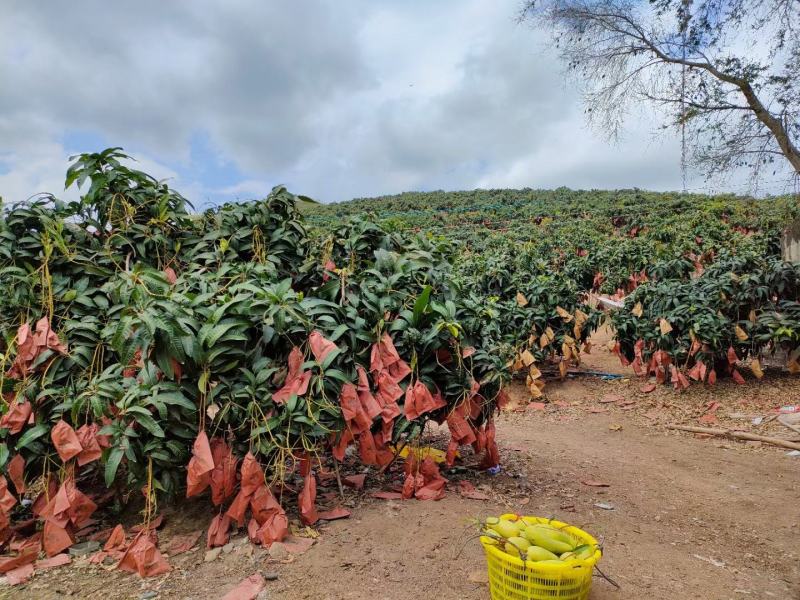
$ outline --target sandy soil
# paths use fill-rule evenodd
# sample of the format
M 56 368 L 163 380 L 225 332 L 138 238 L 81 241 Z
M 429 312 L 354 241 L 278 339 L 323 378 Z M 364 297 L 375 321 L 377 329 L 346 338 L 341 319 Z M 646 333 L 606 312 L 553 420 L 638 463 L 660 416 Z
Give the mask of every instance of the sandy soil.
M 156 591 L 158 599 L 219 598 L 244 578 L 259 570 L 275 576 L 261 597 L 287 599 L 489 599 L 481 547 L 471 535 L 470 519 L 508 512 L 556 517 L 584 528 L 605 541 L 602 570 L 620 585 L 620 590 L 596 577 L 591 600 L 652 599 L 800 599 L 800 458 L 787 456 L 786 450 L 669 431 L 663 425 L 669 422 L 697 423 L 709 414 L 722 426 L 761 430 L 749 423 L 753 415 L 769 415 L 776 405 L 800 402 L 798 381 L 775 377 L 756 385 L 740 386 L 725 383 L 710 391 L 697 385 L 679 396 L 667 387 L 648 394 L 640 392 L 641 381 L 579 377 L 548 385 L 545 407 L 527 407 L 522 387 L 514 387 L 519 412 L 503 413 L 497 425 L 504 471 L 493 477 L 468 468 L 448 475 L 452 484 L 445 499 L 435 502 L 377 500 L 368 496 L 373 490 L 388 489 L 390 482 L 369 474 L 366 491 L 346 490 L 345 504 L 353 511 L 352 518 L 319 526 L 317 543 L 305 553 L 279 562 L 236 537 L 231 551 L 204 563 L 205 547 L 171 558 L 174 569 L 168 575 L 147 580 L 76 560 L 71 566 L 39 573 L 23 587 L 0 587 L 0 597 L 40 599 L 72 597 L 114 599 L 151 597 L 146 592 Z M 210 516 L 205 502 L 198 501 L 167 509 L 161 539 L 206 526 Z M 586 362 L 587 368 L 625 373 L 606 351 L 598 348 Z M 455 482 L 468 478 L 490 499 L 472 500 L 459 496 Z M 766 431 L 787 437 L 774 422 L 761 426 Z M 597 503 L 612 505 L 614 510 L 598 509 Z M 604 483 L 608 487 L 595 487 L 582 482 Z

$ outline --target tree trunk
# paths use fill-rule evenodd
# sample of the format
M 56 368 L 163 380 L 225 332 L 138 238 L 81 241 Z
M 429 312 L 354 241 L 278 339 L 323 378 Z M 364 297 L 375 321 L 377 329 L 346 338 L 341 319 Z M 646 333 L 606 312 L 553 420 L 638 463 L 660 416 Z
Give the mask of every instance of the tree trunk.
M 794 262 L 800 262 L 800 219 L 797 219 L 782 232 L 781 239 L 781 253 L 783 261 Z
M 756 95 L 749 82 L 744 81 L 740 81 L 736 83 L 756 116 L 770 131 L 773 135 L 779 147 L 797 174 L 800 174 L 800 151 L 790 140 L 784 124 L 767 110 Z

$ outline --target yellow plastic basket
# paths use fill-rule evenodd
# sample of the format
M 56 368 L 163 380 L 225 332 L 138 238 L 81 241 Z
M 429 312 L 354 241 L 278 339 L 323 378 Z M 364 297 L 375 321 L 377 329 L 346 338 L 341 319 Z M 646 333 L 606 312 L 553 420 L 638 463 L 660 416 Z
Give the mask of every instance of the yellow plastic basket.
M 539 564 L 535 562 L 525 561 L 504 552 L 493 539 L 482 535 L 481 540 L 487 559 L 490 590 L 492 600 L 587 600 L 590 591 L 594 566 L 600 559 L 602 555 L 599 547 L 589 559 L 578 559 L 566 561 L 562 564 Z M 550 524 L 573 536 L 582 544 L 599 545 L 594 537 L 578 528 L 561 522 L 538 517 L 506 514 L 500 518 L 515 520 L 520 517 L 530 524 L 539 523 Z

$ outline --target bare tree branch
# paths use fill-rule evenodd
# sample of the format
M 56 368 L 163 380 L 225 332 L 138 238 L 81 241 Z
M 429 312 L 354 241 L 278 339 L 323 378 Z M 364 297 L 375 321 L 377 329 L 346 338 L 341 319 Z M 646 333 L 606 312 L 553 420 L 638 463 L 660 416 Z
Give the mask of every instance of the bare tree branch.
M 537 0 L 525 2 L 519 19 L 547 26 L 552 31 L 566 68 L 582 83 L 590 121 L 598 123 L 613 137 L 625 123 L 627 106 L 640 99 L 667 110 L 666 120 L 674 125 L 690 127 L 696 164 L 711 173 L 746 165 L 755 171 L 780 155 L 795 173 L 800 173 L 800 0 L 650 0 L 649 4 L 627 0 Z

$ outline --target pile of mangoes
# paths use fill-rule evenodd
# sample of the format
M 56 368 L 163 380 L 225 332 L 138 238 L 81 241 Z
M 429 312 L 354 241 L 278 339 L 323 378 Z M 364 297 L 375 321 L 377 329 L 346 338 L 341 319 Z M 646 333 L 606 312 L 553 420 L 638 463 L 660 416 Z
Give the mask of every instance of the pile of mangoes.
M 567 532 L 553 525 L 524 517 L 514 519 L 490 517 L 483 523 L 482 534 L 495 540 L 500 548 L 510 555 L 525 561 L 531 561 L 540 564 L 562 564 L 567 561 L 580 561 L 588 559 L 595 553 L 597 546 L 590 544 L 583 544 L 576 538 Z

